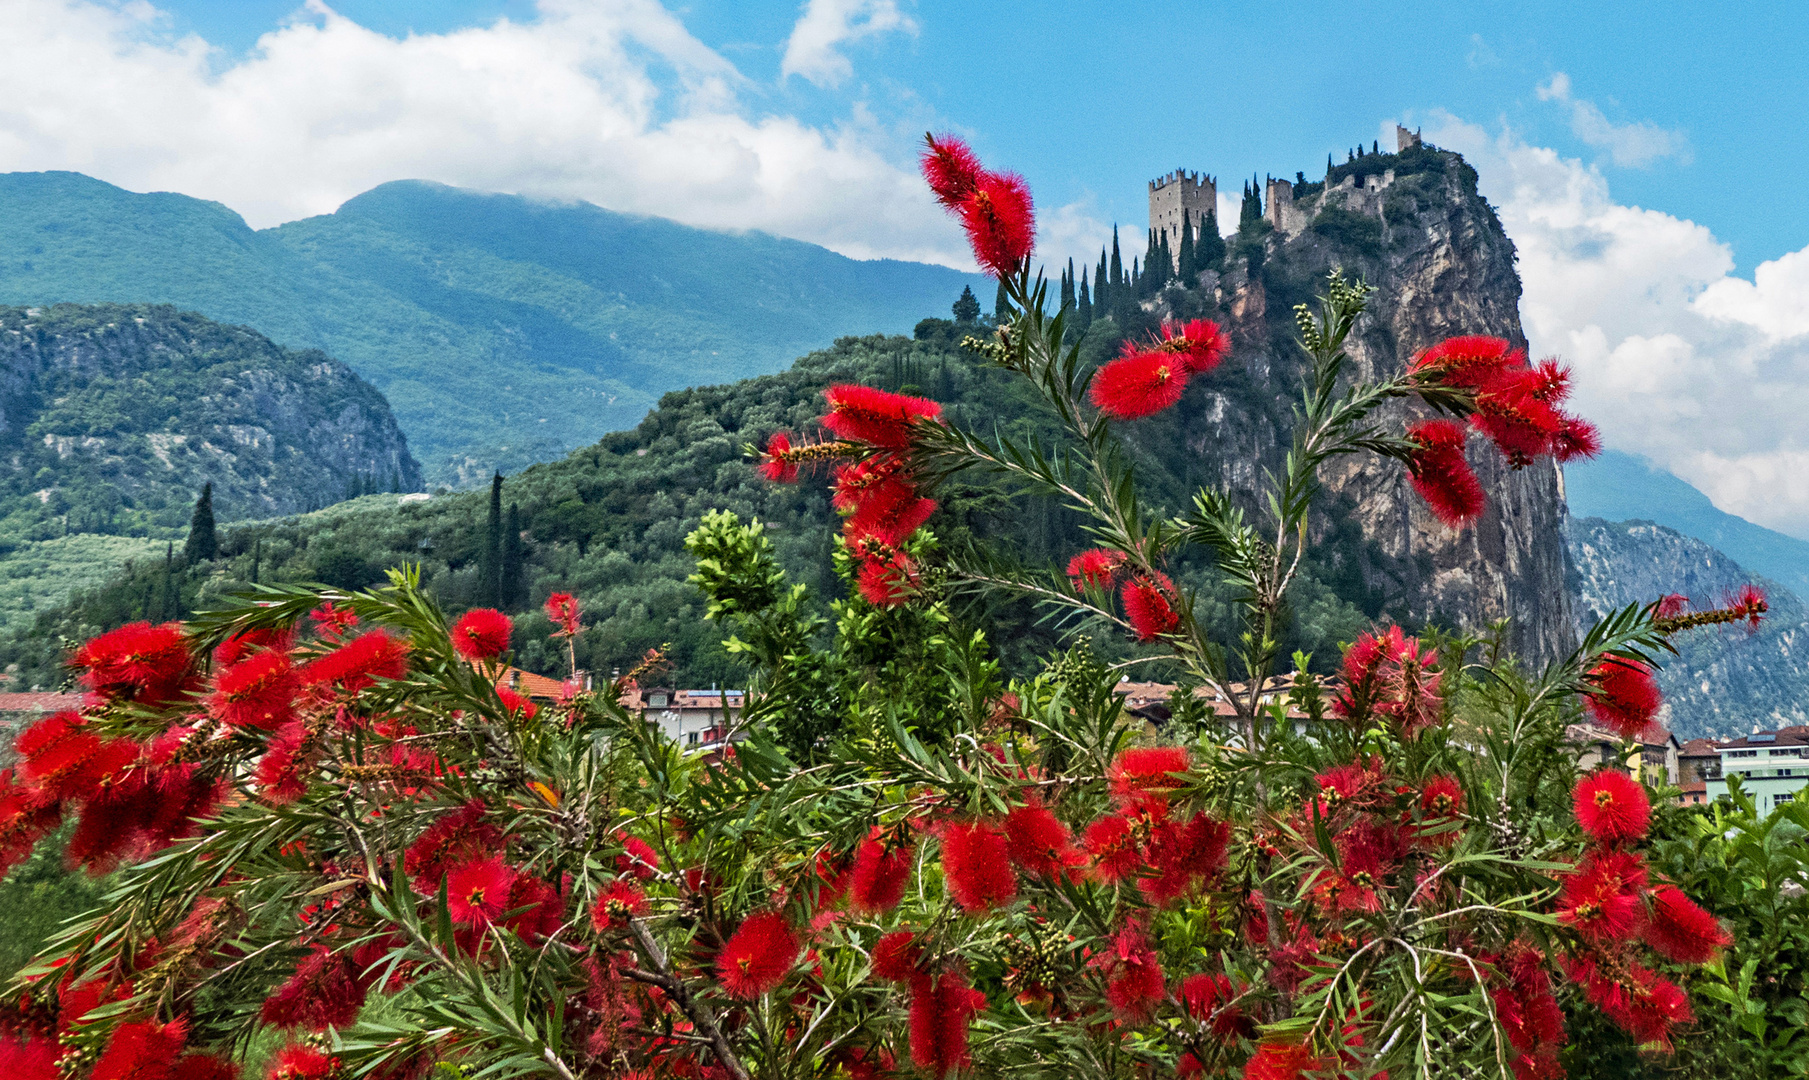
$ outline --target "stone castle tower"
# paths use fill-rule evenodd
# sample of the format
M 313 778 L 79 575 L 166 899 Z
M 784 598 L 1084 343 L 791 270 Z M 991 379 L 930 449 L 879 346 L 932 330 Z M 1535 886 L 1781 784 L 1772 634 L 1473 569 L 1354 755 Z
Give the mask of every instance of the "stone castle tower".
M 1170 251 L 1179 251 L 1184 211 L 1198 237 L 1201 222 L 1206 213 L 1216 209 L 1216 183 L 1214 177 L 1178 170 L 1149 182 L 1149 229 L 1167 237 Z

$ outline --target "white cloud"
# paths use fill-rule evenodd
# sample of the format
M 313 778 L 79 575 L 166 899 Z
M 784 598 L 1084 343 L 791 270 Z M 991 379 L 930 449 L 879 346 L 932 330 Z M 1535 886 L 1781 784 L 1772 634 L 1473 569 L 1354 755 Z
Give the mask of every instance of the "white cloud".
M 896 31 L 916 33 L 917 25 L 899 10 L 895 0 L 808 0 L 787 42 L 781 66 L 782 77 L 798 75 L 821 87 L 835 88 L 852 75 L 852 64 L 840 50 L 844 44 Z
M 894 138 L 857 111 L 837 126 L 817 127 L 748 107 L 750 85 L 732 64 L 697 40 L 656 0 L 540 0 L 538 19 L 394 39 L 370 31 L 313 0 L 285 25 L 261 37 L 251 55 L 232 63 L 198 37 L 171 38 L 161 15 L 142 2 L 121 9 L 91 0 L 5 0 L 0 3 L 0 33 L 9 57 L 0 70 L 0 171 L 73 169 L 134 190 L 172 190 L 225 203 L 259 227 L 333 210 L 346 199 L 385 181 L 408 177 L 599 205 L 719 228 L 756 228 L 815 242 L 856 257 L 890 256 L 972 266 L 958 230 L 932 202 Z
M 1540 100 L 1557 102 L 1570 108 L 1572 133 L 1587 144 L 1607 151 L 1614 164 L 1621 166 L 1642 167 L 1663 158 L 1674 157 L 1686 165 L 1693 159 L 1687 141 L 1682 132 L 1667 130 L 1647 120 L 1621 125 L 1613 124 L 1593 101 L 1573 97 L 1570 77 L 1565 72 L 1558 72 L 1536 90 Z
M 1759 266 L 1752 281 L 1734 276 L 1731 252 L 1706 227 L 1659 212 L 1615 203 L 1599 169 L 1522 142 L 1510 131 L 1495 136 L 1448 115 L 1428 125 L 1427 140 L 1462 152 L 1478 170 L 1481 190 L 1498 207 L 1504 226 L 1517 245 L 1523 285 L 1522 320 L 1536 355 L 1556 354 L 1573 363 L 1577 377 L 1573 402 L 1580 413 L 1600 424 L 1608 445 L 1647 456 L 1693 484 L 1727 510 L 1781 531 L 1809 537 L 1809 343 L 1809 247 Z

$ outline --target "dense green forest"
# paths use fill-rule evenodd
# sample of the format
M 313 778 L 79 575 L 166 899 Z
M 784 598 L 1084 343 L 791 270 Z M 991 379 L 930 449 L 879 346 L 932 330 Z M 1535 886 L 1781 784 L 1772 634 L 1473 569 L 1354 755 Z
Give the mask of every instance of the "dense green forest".
M 408 181 L 384 184 L 326 214 L 255 232 L 225 206 L 171 193 L 136 194 L 76 173 L 13 173 L 0 177 L 0 303 L 163 302 L 259 330 L 282 346 L 324 349 L 386 393 L 431 484 L 472 484 L 555 457 L 641 419 L 667 390 L 779 370 L 800 354 L 848 333 L 903 332 L 979 277 L 939 266 L 890 260 L 857 261 L 808 243 L 752 232 L 716 232 L 578 203 L 560 204 Z

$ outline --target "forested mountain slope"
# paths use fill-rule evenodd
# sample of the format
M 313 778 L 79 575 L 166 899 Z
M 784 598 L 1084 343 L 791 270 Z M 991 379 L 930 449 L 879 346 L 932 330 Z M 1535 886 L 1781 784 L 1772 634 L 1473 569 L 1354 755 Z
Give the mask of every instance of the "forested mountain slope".
M 223 521 L 300 512 L 368 491 L 415 491 L 422 485 L 421 472 L 382 395 L 343 364 L 319 352 L 284 349 L 251 329 L 221 324 L 165 305 L 57 305 L 44 309 L 0 308 L 0 537 L 15 542 L 82 533 L 140 535 L 183 526 L 203 485 L 213 484 L 215 513 Z
M 1580 628 L 1629 603 L 1646 604 L 1672 592 L 1688 596 L 1696 608 L 1714 607 L 1742 585 L 1755 581 L 1767 586 L 1772 610 L 1754 634 L 1742 627 L 1690 631 L 1675 636 L 1679 656 L 1665 658 L 1659 678 L 1667 702 L 1665 720 L 1680 739 L 1737 735 L 1753 729 L 1809 723 L 1809 613 L 1793 591 L 1753 574 L 1704 542 L 1648 521 L 1611 522 L 1588 517 L 1570 519 L 1566 530 L 1570 563 L 1570 586 Z
M 169 302 L 227 322 L 252 325 L 283 345 L 326 350 L 385 392 L 432 484 L 475 482 L 562 454 L 639 421 L 665 391 L 779 370 L 799 354 L 848 333 L 904 332 L 926 313 L 942 312 L 975 276 L 925 264 L 848 259 L 815 245 L 754 233 L 724 233 L 611 212 L 588 204 L 555 204 L 409 181 L 386 184 L 349 201 L 334 213 L 256 232 L 224 206 L 169 193 L 135 194 L 75 173 L 0 173 L 0 303 L 41 305 L 61 301 Z

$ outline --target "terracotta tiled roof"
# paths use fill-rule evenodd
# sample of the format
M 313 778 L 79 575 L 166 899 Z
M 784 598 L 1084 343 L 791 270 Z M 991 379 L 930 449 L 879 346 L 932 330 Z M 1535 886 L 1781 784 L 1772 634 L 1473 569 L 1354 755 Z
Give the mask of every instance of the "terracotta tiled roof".
M 1695 779 L 1683 784 L 1680 790 L 1685 794 L 1706 794 L 1707 783 L 1701 779 Z
M 52 692 L 15 692 L 11 693 L 0 693 L 0 713 L 19 712 L 50 713 L 65 710 L 73 710 L 81 708 L 83 695 Z
M 561 697 L 564 685 L 562 681 L 511 667 L 505 667 L 497 677 L 496 684 L 512 689 L 532 700 L 554 701 Z
M 1705 739 L 1693 739 L 1683 744 L 1682 756 L 1689 757 L 1703 757 L 1718 756 L 1719 752 L 1717 745 L 1711 740 Z
M 1809 745 L 1809 727 L 1796 726 L 1784 728 L 1773 732 L 1759 732 L 1718 743 L 1720 749 L 1736 748 L 1780 746 L 1800 746 Z
M 745 692 L 741 690 L 693 690 L 630 686 L 621 693 L 620 700 L 623 707 L 631 711 L 648 707 L 645 703 L 648 696 L 657 693 L 665 693 L 667 697 L 666 709 L 723 709 L 725 701 L 729 709 L 740 709 L 745 701 Z
M 1178 684 L 1155 682 L 1136 682 L 1125 680 L 1114 686 L 1114 692 L 1125 696 L 1125 708 L 1131 712 L 1154 707 L 1165 709 Z M 1192 693 L 1195 698 L 1210 703 L 1216 716 L 1227 717 L 1237 715 L 1234 705 L 1207 686 L 1197 686 Z M 1292 686 L 1294 675 L 1272 676 L 1264 682 L 1263 691 L 1264 695 L 1284 696 Z M 1324 694 L 1328 699 L 1336 694 L 1342 686 L 1342 681 L 1334 677 L 1320 679 Z M 1231 693 L 1239 695 L 1247 692 L 1247 683 L 1235 682 L 1230 685 Z M 1289 714 L 1296 718 L 1305 718 L 1306 714 L 1303 710 L 1293 709 Z M 1166 719 L 1168 713 L 1162 712 L 1159 718 Z

